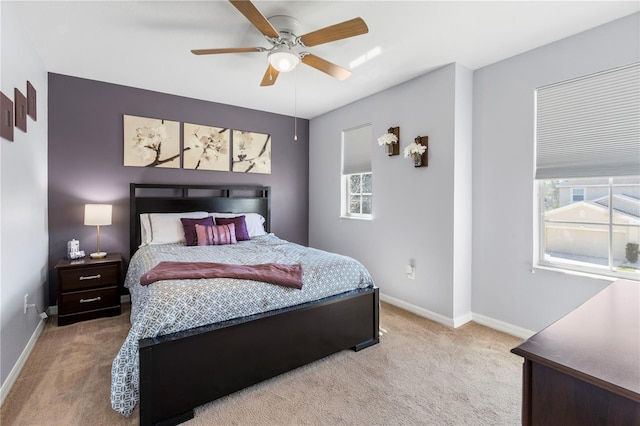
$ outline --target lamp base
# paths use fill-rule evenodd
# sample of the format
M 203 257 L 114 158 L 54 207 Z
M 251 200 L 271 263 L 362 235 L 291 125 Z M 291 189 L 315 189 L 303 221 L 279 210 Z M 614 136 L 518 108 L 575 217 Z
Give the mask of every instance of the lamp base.
M 91 258 L 96 259 L 104 258 L 108 255 L 107 254 L 106 252 L 93 252 L 95 253 L 91 253 L 90 256 Z

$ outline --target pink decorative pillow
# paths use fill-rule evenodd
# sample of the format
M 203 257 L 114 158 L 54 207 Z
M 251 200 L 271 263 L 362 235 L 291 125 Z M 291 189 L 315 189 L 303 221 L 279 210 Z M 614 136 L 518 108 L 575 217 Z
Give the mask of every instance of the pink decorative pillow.
M 209 217 L 199 219 L 185 218 L 181 218 L 180 221 L 182 222 L 186 244 L 188 246 L 194 246 L 198 245 L 198 240 L 195 227 L 196 224 L 202 225 L 204 226 L 209 225 L 214 226 L 214 221 L 212 216 L 207 216 Z
M 197 236 L 197 246 L 237 244 L 236 236 L 235 225 L 231 222 L 230 224 L 218 225 L 204 225 L 196 224 L 195 228 Z
M 237 241 L 243 241 L 250 240 L 246 224 L 245 215 L 229 218 L 216 217 L 215 221 L 217 225 L 231 224 L 235 224 L 235 234 Z

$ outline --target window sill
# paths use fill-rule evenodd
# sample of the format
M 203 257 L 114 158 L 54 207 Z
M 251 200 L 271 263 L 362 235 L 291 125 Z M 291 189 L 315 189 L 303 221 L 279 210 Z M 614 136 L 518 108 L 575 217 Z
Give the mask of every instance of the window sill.
M 353 220 L 370 221 L 374 218 L 371 216 L 347 216 L 341 215 L 340 217 L 341 221 L 342 219 Z
M 533 266 L 532 273 L 535 273 L 536 270 L 541 270 L 554 272 L 561 273 L 569 275 L 589 278 L 613 282 L 620 279 L 632 280 L 633 281 L 638 281 L 638 279 L 633 277 L 623 276 L 614 276 L 599 274 L 592 272 L 579 271 L 570 269 L 563 268 L 551 265 L 542 264 L 538 264 Z

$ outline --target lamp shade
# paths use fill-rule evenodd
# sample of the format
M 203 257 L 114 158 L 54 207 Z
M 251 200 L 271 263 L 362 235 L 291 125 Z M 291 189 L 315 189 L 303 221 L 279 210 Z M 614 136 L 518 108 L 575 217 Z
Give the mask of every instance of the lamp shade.
M 84 225 L 98 226 L 103 225 L 112 225 L 112 205 L 108 204 L 86 204 L 85 206 Z
M 269 63 L 277 70 L 280 72 L 287 72 L 293 70 L 297 66 L 300 61 L 299 55 L 293 51 L 287 48 L 279 47 L 269 53 L 268 58 Z

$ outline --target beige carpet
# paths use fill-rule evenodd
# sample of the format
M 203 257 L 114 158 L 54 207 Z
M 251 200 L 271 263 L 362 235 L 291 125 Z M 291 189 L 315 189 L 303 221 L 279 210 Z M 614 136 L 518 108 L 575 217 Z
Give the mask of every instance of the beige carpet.
M 184 425 L 520 425 L 521 375 L 521 359 L 508 351 L 521 340 L 472 323 L 454 330 L 383 303 L 381 313 L 381 326 L 385 329 L 380 344 L 359 352 L 345 351 L 198 408 L 195 418 Z M 130 419 L 111 411 L 109 400 L 111 362 L 128 332 L 128 305 L 122 316 L 95 320 L 58 328 L 51 318 L 0 411 L 0 425 L 119 425 L 138 424 L 138 409 Z

